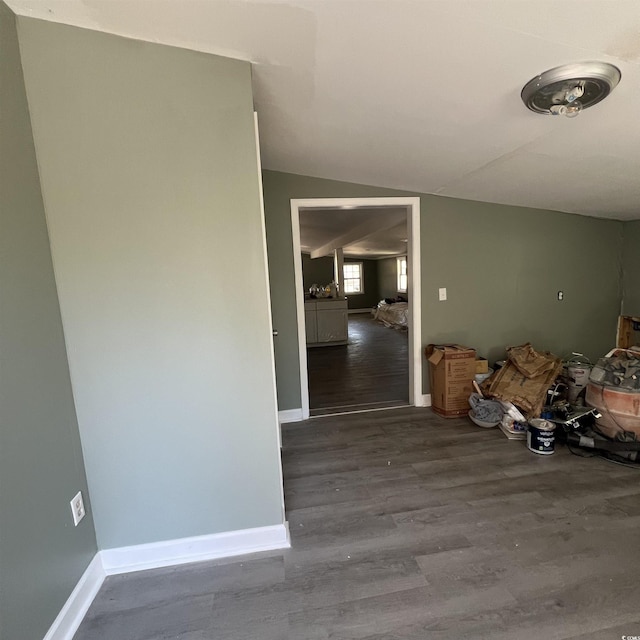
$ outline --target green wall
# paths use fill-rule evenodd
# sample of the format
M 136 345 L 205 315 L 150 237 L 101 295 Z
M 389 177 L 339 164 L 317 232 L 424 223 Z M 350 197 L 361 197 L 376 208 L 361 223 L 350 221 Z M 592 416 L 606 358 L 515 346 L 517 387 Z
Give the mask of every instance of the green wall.
M 378 276 L 378 260 L 363 260 L 356 258 L 344 258 L 345 263 L 352 262 L 361 262 L 363 266 L 364 286 L 364 293 L 360 294 L 349 294 L 348 299 L 348 309 L 368 309 L 373 307 L 380 300 L 380 296 Z
M 300 373 L 298 357 L 297 332 L 290 204 L 290 198 L 338 197 L 403 195 L 403 193 L 382 188 L 371 187 L 271 171 L 263 171 L 263 178 L 269 269 L 274 327 L 278 329 L 279 334 L 275 344 L 278 405 L 279 410 L 294 409 L 301 407 L 300 390 Z
M 380 300 L 380 293 L 378 283 L 378 260 L 364 260 L 344 257 L 344 262 L 361 262 L 363 266 L 365 290 L 363 294 L 348 294 L 348 309 L 363 309 L 372 307 Z M 321 286 L 328 284 L 334 279 L 334 257 L 327 256 L 311 259 L 309 254 L 302 253 L 303 286 L 304 292 L 308 292 L 309 288 L 314 284 Z
M 276 352 L 279 409 L 284 410 L 300 407 L 290 208 L 290 198 L 421 196 L 422 306 L 422 343 L 454 341 L 473 346 L 491 361 L 503 357 L 505 346 L 531 341 L 537 349 L 548 349 L 560 355 L 576 350 L 595 358 L 609 350 L 614 341 L 621 296 L 620 276 L 623 226 L 621 222 L 540 210 L 459 200 L 269 171 L 264 171 L 264 186 L 274 323 L 281 329 Z M 448 302 L 438 302 L 439 287 L 448 288 Z M 426 364 L 423 373 L 423 392 L 429 392 Z M 564 291 L 565 301 L 557 301 L 558 290 Z
M 614 342 L 621 295 L 620 268 L 622 241 L 622 226 L 621 222 L 553 212 L 439 198 L 427 205 L 423 219 L 423 330 L 428 341 L 434 335 L 437 342 L 455 339 L 478 347 L 483 355 L 494 361 L 503 356 L 505 346 L 530 341 L 537 348 L 550 350 L 561 356 L 577 350 L 594 359 L 610 349 Z M 439 303 L 437 297 L 438 286 L 448 288 L 448 302 Z M 564 291 L 564 301 L 558 301 L 556 293 Z
M 325 286 L 334 280 L 334 260 L 332 256 L 325 256 L 313 259 L 308 254 L 302 253 L 303 286 L 304 292 L 308 292 L 310 287 L 315 284 L 321 287 Z
M 397 290 L 397 257 L 380 260 L 378 264 L 378 273 L 381 298 L 393 298 L 402 295 L 407 297 L 407 293 L 403 293 L 399 294 Z
M 22 17 L 19 22 L 25 74 L 75 396 L 100 549 L 280 524 L 284 519 L 267 282 L 249 63 Z
M 623 302 L 622 315 L 640 316 L 640 266 L 638 260 L 640 253 L 640 220 L 624 222 L 624 246 L 622 270 L 623 278 Z
M 5 640 L 29 640 L 42 639 L 94 555 L 97 548 L 72 391 L 27 102 L 25 92 L 14 15 L 0 2 L 0 188 L 0 639 Z M 77 528 L 73 526 L 69 501 L 82 489 L 88 514 Z

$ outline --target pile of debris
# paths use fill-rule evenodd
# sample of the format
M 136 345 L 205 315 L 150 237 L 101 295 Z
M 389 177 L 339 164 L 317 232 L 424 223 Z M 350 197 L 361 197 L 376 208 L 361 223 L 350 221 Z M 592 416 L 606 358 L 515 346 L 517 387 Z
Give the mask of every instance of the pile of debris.
M 518 346 L 507 348 L 507 363 L 481 385 L 483 395 L 514 404 L 525 414 L 525 418 L 529 419 L 539 417 L 547 396 L 547 392 L 562 370 L 562 363 L 561 359 L 549 352 L 536 352 L 530 343 Z
M 574 354 L 564 362 L 552 353 L 536 351 L 530 343 L 508 348 L 505 364 L 489 378 L 479 385 L 475 384 L 477 393 L 469 397 L 470 419 L 481 427 L 499 426 L 509 439 L 527 439 L 527 447 L 536 453 L 547 455 L 553 453 L 555 438 L 573 448 L 589 450 L 589 455 L 598 455 L 619 463 L 632 465 L 640 463 L 640 352 L 619 348 L 611 351 L 594 366 L 581 354 Z
M 485 380 L 480 386 L 476 385 L 477 394 L 473 394 L 469 399 L 472 410 L 468 415 L 478 426 L 499 426 L 508 438 L 521 440 L 526 437 L 528 423 L 530 419 L 539 417 L 548 395 L 548 391 L 562 369 L 562 360 L 548 352 L 537 352 L 529 343 L 507 349 L 507 360 L 493 375 Z M 490 410 L 492 423 L 485 418 Z
M 591 372 L 590 381 L 601 385 L 606 386 L 635 391 L 640 391 L 640 353 L 634 351 L 624 350 L 615 350 L 604 357 L 599 359 Z
M 529 342 L 523 345 L 507 348 L 507 359 L 504 365 L 489 378 L 482 383 L 479 390 L 484 398 L 500 401 L 503 409 L 503 414 L 499 426 L 508 438 L 522 439 L 526 437 L 527 424 L 530 419 L 539 417 L 548 395 L 548 391 L 559 375 L 563 367 L 561 359 L 549 352 L 537 352 Z M 473 411 L 477 414 L 480 407 L 476 406 Z

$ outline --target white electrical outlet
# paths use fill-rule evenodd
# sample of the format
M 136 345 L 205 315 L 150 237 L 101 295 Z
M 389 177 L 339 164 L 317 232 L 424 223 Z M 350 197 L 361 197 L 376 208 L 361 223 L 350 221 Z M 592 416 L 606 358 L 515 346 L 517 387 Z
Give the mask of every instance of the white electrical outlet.
M 447 299 L 447 289 L 445 288 L 439 288 L 439 301 L 446 301 Z
M 73 518 L 74 526 L 77 526 L 84 517 L 86 512 L 85 511 L 82 494 L 80 490 L 70 502 L 72 513 Z

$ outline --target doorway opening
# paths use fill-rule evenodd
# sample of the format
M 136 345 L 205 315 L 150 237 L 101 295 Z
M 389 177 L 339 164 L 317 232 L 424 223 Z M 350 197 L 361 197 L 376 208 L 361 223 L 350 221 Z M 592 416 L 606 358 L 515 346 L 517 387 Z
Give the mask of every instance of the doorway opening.
M 420 244 L 420 200 L 416 197 L 385 198 L 297 199 L 291 200 L 302 420 L 314 415 L 377 409 L 406 404 L 423 407 L 421 347 Z M 405 331 L 386 328 L 396 320 L 389 320 L 386 327 L 374 319 L 371 304 L 372 287 L 367 288 L 367 265 L 369 256 L 393 264 L 397 280 L 395 302 L 409 301 L 404 305 Z M 308 273 L 314 261 L 333 261 L 333 279 L 338 288 L 323 288 L 330 283 L 319 282 L 312 288 L 304 277 L 303 259 Z M 394 365 L 381 367 L 376 375 L 375 366 L 385 359 L 385 352 L 396 354 L 395 363 L 404 361 L 403 370 L 394 370 Z M 339 318 L 347 314 L 345 294 L 349 303 L 348 336 L 340 334 Z M 388 241 L 397 237 L 404 227 L 404 245 L 390 249 Z M 350 368 L 346 376 L 331 376 L 348 364 Z M 301 217 L 305 243 L 301 241 Z M 378 391 L 368 382 L 378 382 Z M 397 313 L 402 303 L 392 310 Z M 309 225 L 312 230 L 310 243 Z
M 409 406 L 408 336 L 406 328 L 397 329 L 384 325 L 369 313 L 348 314 L 348 344 L 341 346 L 307 347 L 307 353 L 310 417 L 342 413 Z

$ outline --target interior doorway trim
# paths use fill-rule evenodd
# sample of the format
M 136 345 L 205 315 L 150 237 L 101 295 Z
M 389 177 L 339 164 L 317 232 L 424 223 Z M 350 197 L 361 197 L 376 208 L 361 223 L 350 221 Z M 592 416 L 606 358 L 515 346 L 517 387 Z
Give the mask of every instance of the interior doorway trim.
M 310 415 L 304 305 L 304 298 L 299 217 L 300 210 L 305 208 L 324 209 L 371 207 L 405 207 L 407 211 L 407 228 L 408 234 L 407 259 L 410 276 L 408 285 L 409 309 L 409 403 L 413 406 L 423 406 L 425 400 L 422 390 L 422 368 L 421 351 L 422 347 L 421 300 L 420 217 L 420 197 L 379 197 L 377 198 L 341 198 L 291 199 L 291 214 L 294 260 L 295 288 L 300 376 L 300 387 L 302 419 L 308 419 Z

